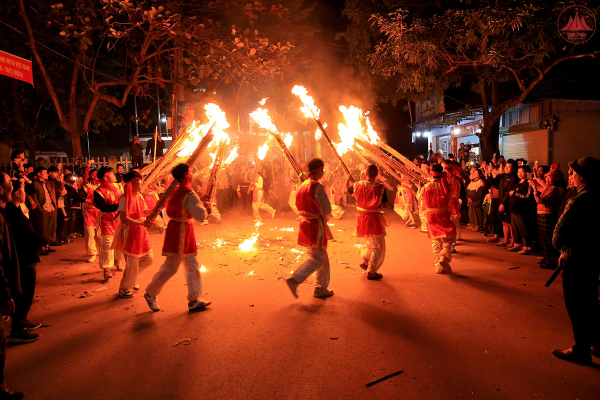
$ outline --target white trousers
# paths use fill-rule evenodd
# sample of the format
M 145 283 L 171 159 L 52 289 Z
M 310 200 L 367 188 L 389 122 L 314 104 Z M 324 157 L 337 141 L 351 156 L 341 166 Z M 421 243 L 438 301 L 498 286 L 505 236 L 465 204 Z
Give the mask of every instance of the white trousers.
M 94 256 L 98 255 L 98 252 L 96 240 L 100 238 L 101 234 L 100 229 L 95 226 L 85 226 L 86 256 Z
M 312 273 L 316 272 L 316 288 L 320 288 L 324 289 L 328 287 L 330 279 L 330 266 L 328 256 L 326 249 L 318 249 L 314 247 L 308 250 L 309 259 L 299 266 L 291 276 L 299 283 L 304 282 Z
M 427 212 L 425 211 L 420 211 L 419 214 L 420 219 L 421 223 L 420 231 L 422 232 L 426 232 L 428 231 L 427 216 Z
M 331 213 L 333 218 L 336 219 L 341 219 L 344 213 L 345 212 L 343 208 L 337 205 L 333 204 L 331 204 Z
M 113 236 L 102 235 L 101 240 L 101 246 L 99 256 L 99 263 L 101 269 L 108 269 L 112 267 L 118 263 L 122 268 L 125 264 L 124 256 L 121 250 L 115 250 L 111 249 L 114 238 Z
M 153 253 L 152 248 L 149 253 L 145 255 L 140 257 L 136 257 L 128 255 L 124 255 L 126 262 L 126 267 L 121 280 L 120 285 L 120 289 L 132 289 L 137 282 L 138 273 L 149 266 L 153 264 Z
M 252 202 L 252 208 L 255 221 L 256 220 L 261 220 L 259 210 L 263 210 L 269 212 L 271 216 L 275 210 L 271 207 L 266 203 L 266 202 L 263 201 L 259 202 Z
M 378 271 L 382 265 L 385 259 L 386 249 L 385 236 L 381 235 L 378 237 L 367 237 L 367 247 L 361 251 L 361 255 L 365 264 L 368 265 L 368 272 L 372 272 L 374 273 Z
M 292 188 L 288 202 L 289 205 L 292 210 L 298 215 L 299 215 L 299 212 L 296 206 L 296 200 L 297 190 Z
M 211 210 L 211 216 L 217 219 L 217 221 L 220 221 L 221 219 L 221 215 L 217 207 L 217 203 L 212 203 L 210 204 Z
M 195 257 L 182 258 L 178 256 L 167 256 L 163 264 L 153 278 L 151 282 L 146 288 L 146 292 L 149 296 L 154 297 L 158 296 L 162 288 L 165 284 L 177 271 L 182 261 L 184 263 L 186 271 L 186 279 L 188 291 L 187 302 L 195 302 L 202 293 L 202 282 L 199 263 Z
M 461 225 L 460 221 L 461 219 L 461 215 L 459 214 L 452 214 L 451 216 L 451 220 L 452 220 L 455 226 L 456 232 L 456 238 L 455 240 L 461 239 Z
M 445 264 L 450 267 L 450 262 L 452 258 L 451 245 L 453 241 L 444 241 L 441 239 L 432 239 L 432 250 L 434 257 L 434 261 L 436 269 L 445 269 Z

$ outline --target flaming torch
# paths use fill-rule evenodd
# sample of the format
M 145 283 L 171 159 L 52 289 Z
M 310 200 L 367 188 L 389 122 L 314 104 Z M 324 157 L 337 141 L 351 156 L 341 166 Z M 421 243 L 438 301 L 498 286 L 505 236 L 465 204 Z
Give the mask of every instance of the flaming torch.
M 223 162 L 225 146 L 226 142 L 220 140 L 215 154 L 215 157 L 209 177 L 205 194 L 205 202 L 211 203 L 215 195 L 217 187 L 217 180 L 219 171 Z
M 282 150 L 284 155 L 292 167 L 298 175 L 300 180 L 304 181 L 308 178 L 297 161 L 290 152 L 288 147 L 282 138 L 275 125 L 272 123 L 271 118 L 268 114 L 268 110 L 260 108 L 250 114 L 250 116 L 258 123 L 261 128 L 267 129 Z M 285 139 L 285 142 L 289 141 L 291 145 L 292 136 L 288 134 Z M 267 143 L 262 147 L 266 147 L 268 148 Z
M 341 158 L 319 119 L 319 115 L 320 111 L 315 107 L 313 98 L 307 94 L 307 90 L 303 86 L 295 85 L 291 92 L 300 98 L 304 105 L 301 109 L 307 118 L 311 118 L 314 120 L 320 130 L 344 169 L 348 175 L 350 180 L 354 181 L 350 171 Z

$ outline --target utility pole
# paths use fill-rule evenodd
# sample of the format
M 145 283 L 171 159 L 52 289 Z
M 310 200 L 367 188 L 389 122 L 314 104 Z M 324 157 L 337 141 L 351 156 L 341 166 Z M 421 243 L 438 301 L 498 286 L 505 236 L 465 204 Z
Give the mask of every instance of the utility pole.
M 139 123 L 138 118 L 137 99 L 137 94 L 134 95 L 134 100 L 135 118 L 136 136 L 140 137 L 139 136 L 139 129 L 138 127 Z M 131 137 L 130 139 L 132 139 Z
M 183 71 L 182 63 L 183 53 L 182 49 L 179 48 L 174 51 L 174 67 L 172 71 L 171 77 L 173 88 L 173 93 L 171 115 L 171 134 L 173 142 L 177 138 L 179 129 L 178 118 L 178 103 L 184 101 L 184 91 L 181 82 Z

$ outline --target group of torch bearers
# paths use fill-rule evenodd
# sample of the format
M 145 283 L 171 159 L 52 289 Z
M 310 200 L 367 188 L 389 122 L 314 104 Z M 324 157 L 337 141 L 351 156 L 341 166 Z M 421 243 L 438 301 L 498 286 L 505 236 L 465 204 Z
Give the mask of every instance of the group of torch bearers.
M 222 130 L 229 126 L 223 112 L 213 103 L 204 106 L 209 121 L 205 126 L 194 123 L 172 144 L 164 157 L 141 170 L 133 169 L 123 176 L 123 186 L 117 184 L 111 168 L 103 167 L 90 177 L 86 215 L 86 232 L 90 262 L 96 261 L 95 236 L 100 230 L 101 242 L 99 262 L 106 279 L 112 278 L 111 266 L 124 271 L 119 290 L 119 296 L 132 297 L 132 289 L 138 289 L 137 277 L 140 270 L 152 264 L 153 254 L 146 229 L 161 220 L 160 215 L 164 207 L 169 220 L 162 251 L 165 261 L 146 289 L 144 296 L 151 310 L 158 311 L 157 295 L 182 262 L 185 266 L 188 291 L 188 306 L 190 310 L 202 309 L 211 303 L 198 299 L 203 291 L 192 219 L 203 221 L 212 213 L 220 220 L 215 201 L 215 193 L 221 170 L 237 157 L 237 145 L 225 160 L 225 148 L 230 139 Z M 455 240 L 456 230 L 451 211 L 458 195 L 454 193 L 452 175 L 433 166 L 429 173 L 423 171 L 379 139 L 367 116 L 355 107 L 339 107 L 348 123 L 339 125 L 340 143 L 333 143 L 319 118 L 319 111 L 304 88 L 298 86 L 292 91 L 304 102 L 303 113 L 315 121 L 319 133 L 331 148 L 347 178 L 343 190 L 356 198 L 357 219 L 356 236 L 366 238 L 368 243 L 362 254 L 361 268 L 365 270 L 368 280 L 381 280 L 383 275 L 378 272 L 384 262 L 386 249 L 385 240 L 387 222 L 383 209 L 388 201 L 385 188 L 393 189 L 386 181 L 378 178 L 381 170 L 399 182 L 398 189 L 404 194 L 405 206 L 397 210 L 413 225 L 411 193 L 413 183 L 420 187 L 418 195 L 423 227 L 429 232 L 438 273 L 450 272 L 451 246 Z M 290 196 L 290 206 L 298 213 L 299 225 L 298 243 L 308 248 L 309 257 L 286 282 L 297 298 L 297 288 L 312 272 L 316 273 L 317 279 L 314 296 L 322 298 L 334 295 L 328 287 L 330 278 L 327 244 L 333 237 L 326 221 L 332 213 L 339 217 L 343 211 L 332 202 L 320 180 L 324 177 L 325 164 L 321 158 L 311 158 L 305 171 L 289 150 L 290 135 L 284 139 L 272 122 L 267 110 L 259 108 L 250 115 L 261 127 L 266 129 L 297 176 L 297 182 Z M 253 195 L 252 207 L 256 219 L 260 220 L 259 209 L 264 209 L 274 216 L 275 210 L 265 203 L 262 177 L 256 173 L 252 183 Z M 365 180 L 355 181 L 342 158 L 344 152 L 351 152 L 367 165 Z M 201 198 L 191 188 L 193 168 L 204 174 L 204 193 Z M 215 146 L 212 165 L 201 169 L 197 163 L 209 146 Z M 267 142 L 262 148 L 263 158 L 268 147 Z

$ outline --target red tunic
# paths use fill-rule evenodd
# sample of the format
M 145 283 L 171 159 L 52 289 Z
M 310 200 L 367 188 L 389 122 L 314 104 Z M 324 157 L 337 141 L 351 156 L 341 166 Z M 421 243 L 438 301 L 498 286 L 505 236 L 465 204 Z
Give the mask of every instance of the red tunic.
M 184 258 L 195 257 L 197 253 L 197 248 L 193 226 L 193 218 L 184 207 L 188 196 L 196 196 L 189 184 L 180 184 L 173 194 L 168 198 L 166 206 L 166 212 L 170 220 L 167 226 L 165 238 L 162 251 L 162 256 L 175 256 Z
M 427 215 L 428 231 L 429 237 L 433 239 L 444 239 L 449 240 L 456 236 L 455 226 L 450 217 L 449 205 L 450 191 L 446 183 L 441 179 L 436 179 L 428 183 L 422 189 L 422 201 Z
M 101 218 L 100 222 L 101 234 L 105 236 L 114 236 L 119 223 L 117 219 L 118 211 L 106 213 L 101 213 Z M 108 206 L 109 205 L 118 204 L 120 198 L 123 194 L 122 188 L 117 184 L 112 184 L 108 183 L 108 185 L 114 185 L 115 190 L 106 187 L 101 185 L 94 191 L 100 194 Z
M 93 194 L 97 186 L 90 183 L 87 183 L 84 188 L 87 194 L 87 198 L 84 209 L 85 209 L 84 222 L 84 226 L 96 226 L 98 216 L 100 212 L 93 204 Z
M 318 187 L 323 185 L 315 181 L 305 180 L 299 187 L 296 196 L 296 206 L 302 218 L 300 222 L 298 240 L 298 244 L 309 248 L 315 246 L 319 248 L 326 248 L 328 240 L 333 239 L 333 236 L 321 213 L 320 206 L 316 198 L 316 194 Z
M 385 235 L 385 225 L 381 219 L 382 215 L 380 208 L 379 208 L 383 197 L 384 187 L 380 182 L 368 180 L 354 183 L 354 196 L 357 202 L 357 227 L 355 233 L 357 237 L 376 237 L 381 235 Z
M 460 214 L 461 203 L 459 202 L 461 185 L 460 184 L 460 178 L 453 174 L 449 174 L 446 172 L 444 172 L 444 177 L 441 179 L 446 179 L 450 192 L 449 206 L 451 214 Z
M 141 257 L 149 253 L 151 246 L 150 246 L 148 233 L 146 227 L 142 225 L 135 225 L 131 226 L 126 224 L 122 224 L 122 229 L 120 239 L 120 243 L 116 245 L 122 250 L 124 254 L 135 257 Z M 145 215 L 145 211 L 147 207 L 143 197 L 139 192 L 130 198 L 126 206 L 127 211 L 126 212 L 127 217 L 136 220 L 142 219 Z

